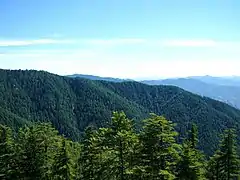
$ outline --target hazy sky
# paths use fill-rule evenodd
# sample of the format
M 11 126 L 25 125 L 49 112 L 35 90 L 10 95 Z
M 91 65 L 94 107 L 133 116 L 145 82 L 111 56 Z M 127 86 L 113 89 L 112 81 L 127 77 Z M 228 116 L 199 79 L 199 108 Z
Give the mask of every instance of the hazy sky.
M 125 78 L 155 78 L 200 75 L 224 76 L 233 75 L 240 75 L 240 0 L 234 0 L 109 0 L 0 0 L 0 68 L 45 70 L 62 75 L 76 73 Z

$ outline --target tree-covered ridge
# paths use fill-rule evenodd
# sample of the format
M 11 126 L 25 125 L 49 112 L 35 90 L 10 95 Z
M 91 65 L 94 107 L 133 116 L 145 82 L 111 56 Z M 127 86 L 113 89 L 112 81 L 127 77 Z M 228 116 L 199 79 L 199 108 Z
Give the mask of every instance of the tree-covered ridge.
M 237 152 L 236 135 L 234 129 L 226 129 L 222 135 L 219 148 L 213 156 L 209 159 L 198 148 L 199 143 L 197 126 L 193 123 L 182 143 L 177 143 L 177 138 L 180 134 L 175 131 L 175 124 L 161 116 L 152 114 L 143 121 L 143 126 L 140 131 L 135 129 L 134 122 L 135 121 L 128 119 L 124 112 L 114 112 L 112 117 L 107 127 L 95 128 L 90 126 L 86 128 L 83 138 L 80 142 L 74 142 L 62 136 L 48 123 L 37 123 L 21 128 L 13 136 L 13 131 L 7 126 L 0 125 L 0 178 L 6 180 L 18 179 L 27 180 L 101 180 L 148 180 L 146 179 L 158 180 L 235 180 L 240 177 L 240 171 L 239 152 Z
M 222 133 L 224 129 L 233 127 L 237 130 L 236 134 L 240 137 L 240 111 L 226 104 L 207 98 L 203 98 L 173 86 L 150 86 L 135 82 L 126 82 L 118 83 L 102 81 L 94 81 L 86 79 L 62 77 L 42 71 L 25 71 L 19 70 L 15 71 L 5 70 L 0 70 L 0 123 L 7 125 L 15 129 L 27 123 L 38 122 L 51 122 L 56 129 L 62 134 L 74 140 L 79 140 L 85 128 L 90 125 L 98 127 L 104 127 L 110 120 L 111 112 L 116 111 L 123 110 L 129 118 L 134 119 L 137 127 L 141 128 L 142 120 L 151 112 L 162 115 L 173 122 L 177 124 L 176 128 L 180 135 L 177 140 L 181 142 L 187 131 L 193 122 L 198 126 L 199 130 L 200 148 L 209 154 L 213 153 L 217 147 L 219 138 L 218 135 Z
M 134 82 L 115 83 L 111 83 L 102 81 L 101 84 L 103 84 L 114 92 L 146 108 L 151 112 L 157 113 L 162 115 L 173 122 L 177 123 L 176 129 L 182 135 L 186 133 L 188 128 L 194 123 L 199 127 L 200 141 L 205 143 L 200 143 L 200 147 L 208 153 L 210 153 L 215 149 L 210 147 L 216 147 L 217 143 L 219 139 L 218 134 L 222 133 L 224 129 L 233 127 L 237 129 L 237 134 L 240 134 L 240 115 L 238 110 L 226 104 L 206 97 L 202 97 L 172 86 L 149 86 Z M 179 137 L 182 139 L 182 136 Z

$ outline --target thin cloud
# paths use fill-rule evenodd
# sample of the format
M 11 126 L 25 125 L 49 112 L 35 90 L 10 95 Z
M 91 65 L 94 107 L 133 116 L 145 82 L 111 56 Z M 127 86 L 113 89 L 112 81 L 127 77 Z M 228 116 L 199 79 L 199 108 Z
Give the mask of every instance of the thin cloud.
M 94 39 L 86 40 L 85 42 L 89 44 L 96 45 L 119 45 L 134 44 L 138 44 L 145 43 L 146 41 L 145 39 L 137 38 L 119 38 L 117 39 Z
M 169 39 L 165 40 L 161 39 L 154 39 L 134 38 L 115 38 L 111 39 L 84 39 L 86 40 L 80 39 L 76 40 L 77 43 L 94 45 L 99 46 L 112 46 L 133 45 L 141 45 L 154 46 L 159 47 L 157 46 L 170 47 L 206 47 L 225 48 L 240 48 L 240 43 L 239 41 L 235 42 L 231 41 L 220 41 L 208 39 L 181 39 L 183 40 L 175 39 Z
M 208 39 L 165 39 L 167 40 L 161 39 L 155 39 L 133 38 L 123 38 L 101 39 L 73 39 L 51 38 L 44 38 L 46 39 L 23 40 L 0 40 L 0 47 L 9 47 L 7 54 L 12 52 L 11 47 L 20 47 L 40 45 L 69 44 L 73 45 L 76 47 L 82 47 L 90 49 L 107 50 L 110 48 L 115 47 L 127 46 L 138 47 L 138 45 L 143 46 L 154 48 L 159 48 L 163 47 L 172 48 L 189 48 L 193 47 L 198 48 L 210 48 L 221 49 L 225 51 L 233 51 L 231 52 L 239 51 L 240 47 L 240 42 L 238 41 L 235 42 L 231 41 L 219 41 Z M 64 52 L 66 50 L 60 49 L 58 50 Z M 51 53 L 53 52 L 48 52 Z
M 68 40 L 62 39 L 44 39 L 26 40 L 1 40 L 0 38 L 0 47 L 22 46 L 43 45 L 52 44 L 63 44 L 68 43 L 83 44 L 87 44 L 101 46 L 113 46 L 117 45 L 136 44 L 144 43 L 146 42 L 145 39 L 135 38 L 118 38 L 114 39 L 79 39 L 71 40 L 73 39 Z
M 37 39 L 35 40 L 0 40 L 0 47 L 4 47 L 19 46 L 27 46 L 38 45 L 55 44 L 70 43 L 74 41 L 68 40 L 63 40 L 47 39 Z
M 101 39 L 60 39 L 48 38 L 50 39 L 46 39 L 24 40 L 1 40 L 0 38 L 0 47 L 22 46 L 44 45 L 53 44 L 64 44 L 68 43 L 73 44 L 89 45 L 94 46 L 98 46 L 102 47 L 103 46 L 109 47 L 113 46 L 134 45 L 149 45 L 154 46 L 175 47 L 230 47 L 228 46 L 235 47 L 240 47 L 240 43 L 238 42 L 233 42 L 217 41 L 205 39 L 206 40 L 196 40 L 192 39 L 186 40 L 171 39 L 167 40 L 152 39 L 136 38 L 123 38 Z
M 213 40 L 165 40 L 167 41 L 163 41 L 160 43 L 164 46 L 171 47 L 214 47 L 218 45 L 218 42 L 217 42 Z

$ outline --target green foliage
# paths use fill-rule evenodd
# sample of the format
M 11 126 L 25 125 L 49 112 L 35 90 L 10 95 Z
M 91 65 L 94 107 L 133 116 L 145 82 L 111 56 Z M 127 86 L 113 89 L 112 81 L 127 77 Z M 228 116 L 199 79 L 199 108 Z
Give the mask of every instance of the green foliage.
M 175 124 L 163 117 L 153 114 L 147 119 L 143 121 L 144 125 L 140 132 L 134 128 L 134 122 L 126 117 L 124 112 L 114 112 L 111 120 L 106 128 L 97 128 L 87 127 L 81 142 L 74 142 L 62 136 L 48 123 L 37 123 L 21 128 L 13 135 L 12 130 L 8 127 L 0 125 L 0 178 L 4 180 L 20 179 L 21 180 L 79 180 L 85 179 L 92 180 L 144 180 L 148 179 L 157 180 L 202 180 L 206 179 L 217 180 L 234 180 L 240 176 L 239 167 L 239 158 L 237 154 L 237 150 L 234 131 L 231 129 L 226 130 L 222 137 L 219 149 L 213 157 L 211 157 L 206 168 L 206 161 L 203 154 L 197 148 L 198 137 L 197 132 L 197 128 L 194 124 L 182 144 L 175 142 L 178 135 L 174 128 Z
M 13 135 L 11 129 L 5 126 L 1 125 L 0 126 L 0 178 L 3 179 L 10 179 L 14 178 L 16 170 L 17 166 L 16 168 L 15 151 L 14 147 L 15 148 L 13 140 Z
M 114 111 L 112 119 L 112 122 L 110 126 L 108 135 L 107 142 L 108 149 L 112 152 L 114 161 L 112 163 L 112 167 L 114 167 L 113 171 L 115 175 L 116 179 L 123 180 L 127 179 L 131 179 L 134 175 L 134 169 L 135 149 L 139 142 L 138 138 L 133 128 L 133 122 L 126 117 L 125 113 L 121 112 L 119 113 Z
M 71 163 L 70 158 L 68 154 L 68 151 L 66 143 L 67 143 L 65 139 L 64 138 L 60 141 L 62 141 L 61 146 L 54 159 L 54 161 L 52 169 L 52 175 L 54 180 L 70 180 L 75 178 L 73 178 L 74 176 L 72 170 L 73 168 Z
M 193 149 L 197 148 L 198 140 L 198 130 L 196 124 L 192 124 L 192 126 L 191 130 L 189 134 L 189 139 L 191 146 L 190 144 L 191 148 L 195 148 Z
M 211 157 L 208 163 L 207 169 L 207 173 L 206 175 L 208 179 L 213 180 L 218 180 L 222 179 L 221 176 L 221 168 L 219 150 L 217 150 L 215 154 Z
M 82 163 L 82 173 L 83 179 L 118 179 L 122 180 L 127 179 L 132 179 L 134 176 L 135 148 L 139 142 L 137 136 L 134 131 L 133 126 L 133 122 L 127 118 L 123 112 L 114 112 L 111 123 L 110 123 L 108 128 L 101 128 L 94 132 L 91 128 L 86 129 L 86 132 L 83 144 L 80 161 L 78 161 Z
M 79 158 L 78 161 L 78 178 L 81 179 L 88 179 L 90 180 L 97 179 L 99 170 L 99 168 L 98 168 L 100 163 L 98 157 L 99 157 L 98 154 L 102 152 L 99 152 L 99 145 L 98 147 L 99 141 L 98 136 L 96 132 L 90 127 L 88 127 L 85 131 L 84 139 L 82 143 L 81 153 Z
M 51 166 L 47 163 L 52 161 L 52 157 L 48 155 L 56 153 L 54 151 L 57 147 L 57 141 L 59 140 L 57 136 L 57 131 L 52 128 L 49 124 L 36 124 L 36 125 L 28 127 L 21 128 L 18 133 L 17 140 L 16 138 L 17 146 L 18 159 L 19 173 L 19 177 L 25 177 L 29 179 L 35 178 L 36 179 L 44 179 L 48 177 Z
M 140 105 L 146 109 L 150 112 L 157 114 L 162 115 L 171 121 L 177 124 L 176 129 L 180 133 L 179 140 L 183 139 L 188 130 L 192 123 L 194 123 L 198 126 L 199 138 L 199 148 L 209 155 L 213 154 L 217 148 L 219 139 L 218 135 L 222 133 L 224 129 L 231 128 L 237 128 L 238 137 L 240 137 L 240 115 L 238 110 L 226 104 L 213 100 L 209 98 L 199 96 L 185 91 L 179 88 L 172 86 L 150 86 L 135 82 L 112 83 L 103 81 L 98 84 L 102 84 L 109 89 L 121 96 Z
M 182 180 L 188 179 L 189 180 L 201 180 L 205 179 L 205 162 L 204 155 L 197 149 L 196 149 L 198 141 L 197 126 L 194 124 L 193 124 L 189 133 L 188 138 L 183 142 L 181 154 L 180 153 L 181 159 L 178 165 L 178 178 Z
M 60 133 L 73 140 L 80 140 L 86 127 L 90 125 L 98 127 L 106 126 L 111 120 L 111 115 L 112 111 L 124 111 L 129 118 L 134 120 L 139 131 L 142 126 L 141 119 L 145 119 L 150 112 L 152 112 L 163 116 L 177 124 L 176 129 L 180 135 L 178 139 L 180 142 L 184 137 L 193 121 L 198 127 L 199 133 L 199 148 L 209 155 L 214 153 L 218 146 L 219 139 L 218 134 L 222 133 L 225 128 L 236 128 L 238 137 L 240 137 L 240 111 L 229 106 L 223 103 L 195 95 L 173 86 L 150 86 L 136 82 L 124 82 L 118 83 L 102 81 L 94 81 L 86 79 L 62 77 L 42 71 L 25 71 L 19 70 L 15 71 L 5 70 L 0 70 L 0 123 L 9 126 L 15 131 L 26 124 L 30 125 L 35 122 L 50 122 Z
M 227 129 L 222 136 L 222 139 L 220 143 L 220 147 L 219 149 L 210 160 L 209 162 L 208 177 L 211 179 L 217 179 L 236 180 L 240 173 L 240 162 L 239 157 L 237 151 L 236 141 L 236 137 L 235 133 L 233 129 Z
M 143 145 L 142 154 L 143 172 L 144 170 L 143 176 L 144 178 L 157 179 L 174 179 L 177 162 L 180 160 L 178 154 L 180 150 L 180 146 L 176 143 L 176 139 L 175 139 L 178 134 L 174 129 L 174 124 L 163 117 L 155 115 L 156 114 L 151 114 L 151 117 L 145 120 L 144 121 L 143 131 L 141 134 L 141 140 Z

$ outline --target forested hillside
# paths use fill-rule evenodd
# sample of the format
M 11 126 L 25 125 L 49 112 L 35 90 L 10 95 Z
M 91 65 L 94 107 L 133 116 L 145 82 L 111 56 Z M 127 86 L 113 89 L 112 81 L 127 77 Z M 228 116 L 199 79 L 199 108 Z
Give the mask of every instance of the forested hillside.
M 83 130 L 89 125 L 101 127 L 106 125 L 110 118 L 112 111 L 118 110 L 123 110 L 129 118 L 134 119 L 137 127 L 141 127 L 141 119 L 145 118 L 151 112 L 164 116 L 177 124 L 176 129 L 181 134 L 177 141 L 182 141 L 193 121 L 199 128 L 199 136 L 200 142 L 199 147 L 209 154 L 214 152 L 217 146 L 219 138 L 218 135 L 228 128 L 235 127 L 239 136 L 240 134 L 240 111 L 226 104 L 207 98 L 203 98 L 173 86 L 151 86 L 135 82 L 126 82 L 118 83 L 102 81 L 95 81 L 84 79 L 63 77 L 41 71 L 16 71 L 0 70 L 0 118 L 0 123 L 7 125 L 15 129 L 25 124 L 38 121 L 43 122 L 51 122 L 56 129 L 61 133 L 75 140 L 79 140 L 82 135 Z
M 25 180 L 150 180 L 237 180 L 240 176 L 240 159 L 237 150 L 235 129 L 226 129 L 223 134 L 218 149 L 211 158 L 208 158 L 199 150 L 198 129 L 194 123 L 190 126 L 188 134 L 185 135 L 182 143 L 177 142 L 178 133 L 176 132 L 174 124 L 163 117 L 152 114 L 144 120 L 140 131 L 135 129 L 133 121 L 127 118 L 124 112 L 114 112 L 108 127 L 98 128 L 90 127 L 86 129 L 81 142 L 74 142 L 59 135 L 57 131 L 48 124 L 39 123 L 21 128 L 14 135 L 12 130 L 8 127 L 0 125 L 0 178 L 6 180 L 20 179 Z

